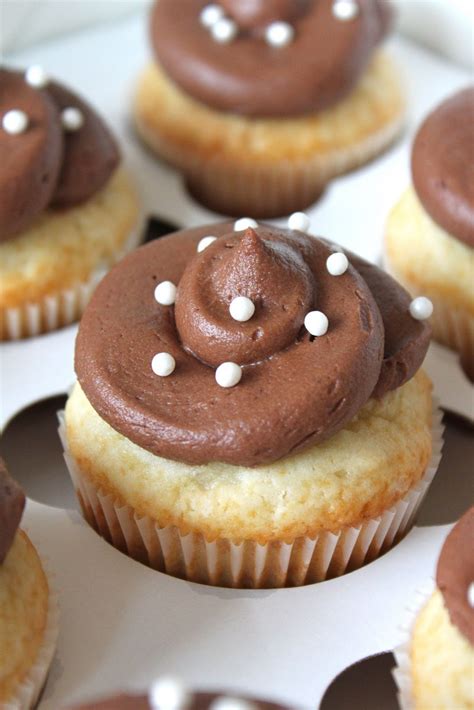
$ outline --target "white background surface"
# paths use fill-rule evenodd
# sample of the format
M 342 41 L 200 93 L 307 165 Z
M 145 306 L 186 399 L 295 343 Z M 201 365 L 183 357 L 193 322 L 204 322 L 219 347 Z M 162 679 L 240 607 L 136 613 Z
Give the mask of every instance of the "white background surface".
M 236 688 L 315 708 L 327 683 L 349 663 L 376 652 L 392 648 L 400 638 L 396 625 L 413 593 L 430 576 L 447 527 L 416 528 L 397 548 L 366 568 L 336 580 L 304 588 L 256 592 L 213 589 L 178 581 L 147 569 L 125 557 L 97 537 L 75 514 L 29 502 L 24 524 L 49 561 L 61 596 L 62 618 L 59 648 L 41 706 L 42 710 L 55 710 L 66 700 L 83 698 L 128 684 L 145 685 L 162 672 L 177 673 L 196 687 Z M 130 19 L 115 22 L 10 55 L 9 62 L 20 67 L 39 62 L 52 74 L 88 97 L 103 113 L 123 139 L 128 161 L 148 210 L 186 226 L 218 219 L 185 196 L 179 177 L 150 158 L 134 138 L 129 119 L 130 98 L 137 73 L 149 57 L 144 19 L 138 14 Z M 409 141 L 418 122 L 440 99 L 468 82 L 468 73 L 405 41 L 395 40 L 390 47 L 405 76 L 410 106 L 405 139 L 375 163 L 333 183 L 320 202 L 310 212 L 314 230 L 374 260 L 380 259 L 384 219 L 409 179 L 408 169 Z M 0 347 L 3 422 L 25 405 L 49 393 L 64 392 L 73 379 L 72 348 L 75 327 L 55 334 Z

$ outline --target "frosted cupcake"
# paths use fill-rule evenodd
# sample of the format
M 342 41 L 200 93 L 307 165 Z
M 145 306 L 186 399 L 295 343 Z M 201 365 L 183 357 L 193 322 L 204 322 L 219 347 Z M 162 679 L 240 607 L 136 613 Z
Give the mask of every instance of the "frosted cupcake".
M 435 307 L 432 318 L 433 333 L 436 340 L 459 352 L 464 371 L 474 382 L 474 100 L 474 88 L 469 88 L 455 94 L 440 105 L 428 116 L 417 133 L 412 150 L 412 172 L 413 186 L 408 189 L 390 214 L 386 229 L 386 249 L 389 268 L 414 296 L 423 293 L 429 296 Z
M 439 433 L 433 443 L 431 385 L 420 369 L 429 341 L 430 329 L 405 291 L 380 269 L 296 229 L 277 229 L 240 219 L 235 225 L 225 223 L 182 231 L 136 250 L 111 271 L 95 293 L 80 323 L 75 362 L 78 381 L 68 401 L 65 416 L 67 456 L 86 520 L 118 548 L 160 570 L 195 581 L 226 586 L 267 587 L 298 585 L 336 576 L 379 555 L 407 532 L 434 470 L 433 455 L 439 453 Z
M 0 203 L 0 340 L 6 340 L 35 335 L 61 327 L 78 319 L 93 289 L 105 270 L 138 241 L 137 227 L 138 209 L 136 197 L 126 172 L 122 167 L 117 144 L 103 121 L 86 102 L 64 86 L 49 79 L 38 66 L 23 72 L 0 69 L 0 189 L 2 197 Z
M 435 590 L 418 613 L 411 629 L 411 637 L 409 643 L 397 653 L 398 667 L 394 674 L 400 689 L 401 704 L 404 709 L 423 710 L 427 708 L 434 710 L 471 710 L 474 706 L 474 556 L 473 552 L 474 532 L 474 507 L 471 507 L 451 531 L 442 548 L 437 567 Z
M 45 682 L 55 649 L 58 631 L 56 602 L 38 554 L 28 537 L 19 527 L 25 501 L 23 492 L 8 474 L 4 462 L 0 459 L 0 675 L 0 707 L 15 710 L 27 710 L 34 707 Z
M 394 140 L 401 128 L 404 103 L 397 73 L 389 58 L 377 48 L 390 27 L 389 6 L 378 0 L 261 0 L 250 2 L 227 0 L 209 5 L 202 0 L 182 0 L 178 14 L 174 0 L 159 0 L 151 13 L 150 34 L 155 60 L 140 77 L 134 108 L 136 125 L 141 138 L 159 155 L 182 172 L 192 193 L 208 207 L 223 214 L 271 217 L 293 213 L 314 202 L 329 180 L 374 158 Z

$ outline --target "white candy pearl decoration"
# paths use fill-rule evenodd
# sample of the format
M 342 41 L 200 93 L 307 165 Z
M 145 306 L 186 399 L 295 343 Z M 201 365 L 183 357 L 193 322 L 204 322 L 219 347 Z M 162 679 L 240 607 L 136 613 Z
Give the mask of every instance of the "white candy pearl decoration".
M 245 322 L 252 318 L 255 312 L 255 305 L 250 298 L 242 296 L 234 298 L 230 304 L 229 309 L 230 314 L 233 319 L 240 322 Z
M 199 242 L 197 248 L 197 252 L 199 253 L 205 250 L 212 243 L 218 239 L 214 236 L 204 236 Z
M 335 0 L 333 4 L 332 9 L 333 14 L 336 19 L 343 21 L 349 21 L 353 19 L 357 16 L 359 12 L 359 8 L 358 3 L 354 0 Z
M 152 360 L 151 366 L 154 373 L 161 377 L 166 377 L 173 373 L 176 366 L 176 362 L 174 358 L 171 354 L 164 352 L 155 354 Z
M 242 699 L 233 697 L 223 697 L 216 698 L 211 704 L 209 710 L 256 710 L 256 706 L 252 703 Z
M 349 265 L 349 262 L 345 254 L 341 252 L 336 252 L 329 256 L 326 262 L 327 269 L 330 274 L 334 276 L 340 276 L 346 272 Z
M 213 24 L 210 28 L 211 35 L 216 42 L 224 44 L 232 41 L 237 34 L 238 30 L 236 23 L 232 20 L 224 17 Z
M 409 310 L 412 317 L 417 320 L 425 320 L 430 318 L 433 312 L 433 304 L 427 297 L 421 296 L 412 300 L 409 307 Z
M 177 679 L 170 677 L 164 677 L 154 682 L 149 690 L 148 699 L 153 710 L 184 710 L 189 704 L 189 695 L 183 684 Z
M 205 6 L 202 10 L 200 14 L 200 22 L 204 27 L 211 28 L 215 23 L 224 18 L 224 12 L 222 8 L 217 4 L 210 4 Z
M 61 113 L 61 121 L 63 128 L 67 131 L 71 132 L 79 130 L 83 126 L 84 120 L 83 114 L 78 108 L 74 107 L 66 107 Z
M 2 126 L 6 133 L 13 135 L 17 135 L 23 133 L 27 129 L 29 122 L 27 114 L 24 111 L 13 109 L 4 114 L 2 121 Z
M 27 84 L 34 88 L 44 88 L 49 82 L 49 76 L 41 66 L 37 65 L 32 65 L 26 70 L 25 75 L 25 80 Z
M 242 375 L 242 369 L 238 364 L 231 362 L 225 362 L 218 366 L 215 372 L 215 378 L 218 385 L 224 388 L 232 388 L 240 382 Z
M 326 315 L 320 311 L 315 310 L 308 313 L 305 317 L 304 321 L 304 325 L 308 332 L 313 336 L 319 337 L 320 336 L 325 335 L 328 329 L 329 323 L 328 319 Z
M 154 294 L 155 299 L 160 305 L 169 306 L 175 303 L 177 288 L 172 282 L 168 281 L 163 281 L 158 284 L 155 289 Z
M 258 224 L 253 218 L 244 217 L 237 220 L 234 224 L 234 231 L 243 231 L 249 228 L 254 228 L 254 229 L 258 228 Z
M 289 44 L 293 40 L 294 34 L 294 28 L 288 23 L 281 21 L 276 21 L 267 26 L 265 33 L 265 40 L 270 46 L 277 47 L 283 47 Z
M 474 582 L 471 582 L 468 588 L 467 594 L 468 602 L 473 609 L 474 607 Z
M 311 222 L 309 217 L 305 213 L 301 212 L 295 212 L 289 217 L 288 222 L 288 228 L 292 230 L 296 230 L 306 232 L 309 230 Z

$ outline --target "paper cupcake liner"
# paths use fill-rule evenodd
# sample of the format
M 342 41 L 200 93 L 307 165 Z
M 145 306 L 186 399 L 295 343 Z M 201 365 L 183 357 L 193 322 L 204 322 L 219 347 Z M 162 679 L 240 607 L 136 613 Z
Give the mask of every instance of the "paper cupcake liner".
M 89 300 L 97 285 L 114 263 L 135 247 L 140 241 L 141 231 L 137 230 L 130 235 L 122 248 L 108 264 L 102 264 L 96 268 L 88 280 L 77 284 L 70 288 L 45 296 L 39 301 L 26 303 L 14 308 L 0 309 L 0 341 L 10 341 L 35 336 L 56 330 L 79 320 Z
M 85 519 L 103 537 L 119 550 L 157 570 L 190 581 L 216 586 L 240 588 L 272 588 L 298 586 L 326 580 L 356 569 L 376 558 L 397 543 L 412 527 L 417 512 L 436 472 L 441 456 L 443 429 L 440 410 L 436 407 L 433 413 L 433 455 L 421 480 L 397 503 L 377 518 L 370 519 L 356 527 L 345 527 L 336 532 L 321 531 L 316 538 L 300 537 L 291 542 L 273 541 L 262 545 L 250 540 L 237 543 L 223 537 L 210 542 L 202 534 L 195 532 L 184 534 L 174 525 L 161 527 L 150 517 L 138 517 L 131 506 L 119 504 L 113 496 L 100 490 L 82 474 L 68 447 L 63 412 L 59 414 L 59 432 L 64 448 L 65 458 Z
M 411 653 L 411 638 L 417 616 L 428 601 L 435 589 L 435 581 L 432 579 L 416 592 L 414 598 L 405 611 L 405 616 L 399 628 L 401 633 L 402 641 L 393 651 L 396 663 L 396 665 L 392 670 L 392 675 L 397 686 L 397 693 L 399 705 L 402 710 L 414 710 L 414 700 L 412 690 Z
M 217 155 L 200 156 L 172 141 L 169 136 L 160 136 L 156 129 L 149 127 L 137 117 L 137 129 L 144 141 L 163 159 L 183 172 L 190 193 L 201 203 L 218 213 L 238 216 L 265 217 L 280 217 L 305 208 L 316 201 L 330 180 L 368 162 L 394 142 L 403 129 L 404 117 L 399 117 L 376 132 L 355 144 L 323 155 L 319 154 L 300 159 L 270 162 L 262 165 L 239 165 Z
M 45 685 L 48 673 L 56 650 L 59 631 L 59 597 L 51 582 L 53 576 L 45 559 L 40 557 L 43 570 L 47 578 L 49 592 L 47 622 L 42 643 L 34 664 L 30 669 L 22 683 L 16 688 L 15 693 L 8 701 L 2 705 L 2 710 L 29 710 L 35 707 Z

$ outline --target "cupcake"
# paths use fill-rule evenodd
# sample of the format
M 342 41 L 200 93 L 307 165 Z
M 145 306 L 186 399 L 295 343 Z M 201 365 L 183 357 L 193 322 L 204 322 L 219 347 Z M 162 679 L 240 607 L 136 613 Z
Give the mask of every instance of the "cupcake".
M 396 652 L 398 667 L 394 674 L 400 689 L 400 702 L 403 709 L 423 710 L 427 708 L 435 710 L 471 710 L 474 706 L 474 557 L 473 552 L 474 530 L 474 507 L 471 507 L 454 527 L 445 541 L 437 565 L 435 590 L 424 602 L 410 629 L 410 641 Z
M 208 5 L 204 0 L 181 0 L 179 15 L 174 0 L 158 0 L 151 14 L 150 33 L 155 59 L 139 78 L 134 110 L 137 131 L 151 149 L 182 172 L 191 193 L 206 206 L 223 214 L 273 218 L 300 210 L 314 202 L 331 179 L 373 159 L 393 141 L 401 129 L 404 103 L 397 72 L 388 57 L 376 49 L 391 25 L 391 11 L 383 0 L 256 0 L 249 2 L 226 0 Z
M 171 678 L 161 678 L 155 682 L 147 693 L 121 693 L 99 700 L 90 702 L 72 707 L 68 710 L 286 710 L 285 706 L 260 699 L 242 697 L 242 695 L 230 695 L 226 693 L 206 692 L 188 692 L 181 682 Z
M 338 575 L 379 555 L 407 532 L 434 470 L 434 458 L 439 454 L 439 431 L 433 436 L 431 385 L 421 368 L 431 333 L 408 295 L 390 276 L 354 255 L 296 229 L 280 229 L 244 220 L 181 231 L 139 248 L 114 268 L 99 286 L 82 318 L 76 343 L 75 365 L 78 378 L 65 410 L 65 451 L 85 518 L 101 535 L 131 556 L 169 574 L 204 583 L 240 587 L 271 587 L 300 585 Z
M 0 187 L 2 198 L 0 202 L 0 340 L 8 340 L 35 335 L 61 327 L 78 319 L 94 287 L 107 268 L 137 242 L 138 207 L 135 193 L 121 161 L 117 144 L 102 120 L 88 104 L 66 87 L 49 79 L 40 67 L 32 66 L 25 73 L 0 68 Z
M 466 374 L 474 381 L 474 163 L 474 87 L 456 93 L 438 106 L 425 120 L 417 134 L 413 145 L 411 167 L 413 184 L 404 194 L 389 216 L 386 231 L 386 251 L 389 268 L 413 295 L 427 294 L 435 306 L 432 318 L 433 334 L 436 340 L 458 352 Z
M 58 633 L 56 599 L 50 588 L 40 557 L 28 537 L 19 527 L 26 498 L 21 489 L 8 474 L 4 462 L 0 459 L 0 677 L 0 707 L 10 710 L 27 710 L 34 707 L 45 682 L 47 673 L 53 657 Z

